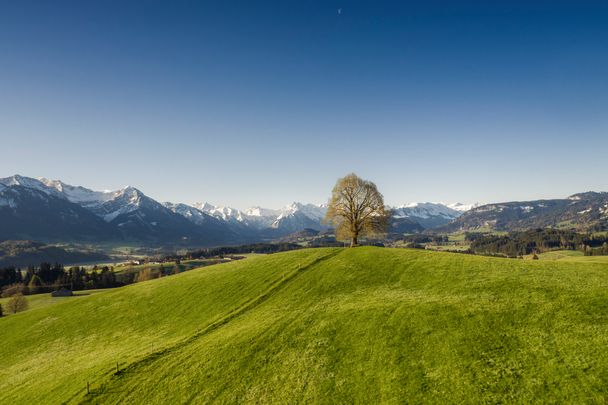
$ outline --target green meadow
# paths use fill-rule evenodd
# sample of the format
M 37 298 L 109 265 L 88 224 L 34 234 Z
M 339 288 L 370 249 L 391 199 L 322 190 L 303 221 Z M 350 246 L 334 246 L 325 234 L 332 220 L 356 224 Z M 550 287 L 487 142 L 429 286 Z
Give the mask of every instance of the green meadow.
M 73 297 L 51 297 L 50 293 L 30 295 L 26 295 L 25 298 L 28 303 L 27 307 L 27 311 L 46 307 L 70 300 L 73 304 L 75 298 L 83 297 L 98 293 L 105 290 L 88 290 L 84 291 L 75 291 Z M 8 309 L 7 309 L 10 298 L 6 297 L 7 298 L 0 298 L 0 304 L 3 307 L 5 316 L 9 316 L 13 314 L 8 313 Z
M 553 260 L 574 262 L 585 263 L 603 263 L 608 265 L 608 256 L 603 255 L 595 256 L 585 256 L 583 252 L 579 251 L 565 250 L 559 250 L 555 251 L 551 251 L 539 254 L 538 255 L 539 260 Z M 532 254 L 525 257 L 528 258 L 532 258 Z
M 131 403 L 154 404 L 177 403 L 517 403 L 605 403 L 608 399 L 608 263 L 577 260 L 514 260 L 418 250 L 365 247 L 353 249 L 306 249 L 211 266 L 120 288 L 38 305 L 25 312 L 0 319 L 0 403 Z

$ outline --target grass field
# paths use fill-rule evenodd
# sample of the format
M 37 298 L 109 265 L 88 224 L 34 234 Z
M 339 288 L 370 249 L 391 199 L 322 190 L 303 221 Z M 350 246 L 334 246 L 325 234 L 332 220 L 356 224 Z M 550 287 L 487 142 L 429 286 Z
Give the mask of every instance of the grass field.
M 448 244 L 443 244 L 439 245 L 431 244 L 426 245 L 426 249 L 437 251 L 466 251 L 470 248 L 470 244 L 458 243 L 446 243 Z
M 46 307 L 68 301 L 74 302 L 74 298 L 80 298 L 101 292 L 107 290 L 88 290 L 84 291 L 75 291 L 73 297 L 51 297 L 51 293 L 28 295 L 24 296 L 28 303 L 27 311 Z M 5 316 L 9 316 L 13 314 L 7 313 L 7 305 L 10 298 L 0 298 L 0 304 L 3 307 Z
M 584 263 L 604 263 L 608 265 L 608 256 L 585 256 L 582 251 L 561 250 L 556 251 L 552 251 L 539 254 L 538 256 L 540 260 L 564 261 Z M 527 258 L 531 258 L 532 254 L 525 257 Z
M 339 403 L 502 402 L 605 403 L 608 399 L 608 265 L 601 263 L 553 260 L 523 261 L 414 250 L 364 247 L 355 249 L 314 249 L 275 254 L 206 268 L 73 299 L 0 319 L 0 403 L 179 403 L 186 402 Z M 86 382 L 90 382 L 91 394 L 86 393 Z

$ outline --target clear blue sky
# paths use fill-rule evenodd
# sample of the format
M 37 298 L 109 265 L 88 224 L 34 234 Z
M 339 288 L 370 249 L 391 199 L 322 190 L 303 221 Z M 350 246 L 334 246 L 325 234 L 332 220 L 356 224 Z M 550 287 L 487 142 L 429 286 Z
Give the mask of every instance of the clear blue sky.
M 352 171 L 376 182 L 390 205 L 411 201 L 496 201 L 559 197 L 586 190 L 608 190 L 608 3 L 597 1 L 445 1 L 393 2 L 371 1 L 72 1 L 39 1 L 0 1 L 0 177 L 16 174 L 50 177 L 97 189 L 112 189 L 131 184 L 158 200 L 214 202 L 243 208 L 255 204 L 277 207 L 293 201 L 325 202 L 337 177 Z

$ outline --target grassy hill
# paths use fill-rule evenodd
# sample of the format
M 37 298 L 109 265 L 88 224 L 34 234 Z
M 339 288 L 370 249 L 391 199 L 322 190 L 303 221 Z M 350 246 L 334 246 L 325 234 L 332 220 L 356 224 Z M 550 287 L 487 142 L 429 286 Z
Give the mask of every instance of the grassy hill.
M 314 249 L 282 253 L 214 266 L 44 306 L 0 320 L 0 403 L 42 403 L 83 402 L 106 403 L 259 402 L 357 403 L 396 402 L 605 402 L 608 395 L 608 270 L 605 263 L 587 263 L 552 260 L 512 260 L 413 250 L 370 248 L 349 249 Z M 91 384 L 91 394 L 86 394 L 86 382 Z

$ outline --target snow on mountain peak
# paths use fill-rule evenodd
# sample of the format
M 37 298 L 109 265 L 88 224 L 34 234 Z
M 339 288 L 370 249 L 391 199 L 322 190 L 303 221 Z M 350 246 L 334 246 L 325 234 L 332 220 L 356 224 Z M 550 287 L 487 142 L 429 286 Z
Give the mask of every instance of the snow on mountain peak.
M 13 186 L 17 185 L 36 190 L 61 198 L 80 205 L 92 211 L 106 221 L 110 222 L 119 215 L 137 210 L 142 204 L 147 197 L 137 188 L 130 186 L 114 191 L 95 191 L 79 186 L 73 186 L 65 183 L 59 180 L 54 180 L 43 178 L 35 179 L 17 175 L 4 179 L 0 179 L 0 183 L 9 186 Z M 148 204 L 153 208 L 160 204 Z
M 7 178 L 0 179 L 0 184 L 2 184 L 6 187 L 16 186 L 20 186 L 44 192 L 48 194 L 51 192 L 48 187 L 38 180 L 32 178 L 26 177 L 19 175 L 14 175 Z
M 244 220 L 244 214 L 239 210 L 231 207 L 225 206 L 216 206 L 212 204 L 206 202 L 202 203 L 199 202 L 192 205 L 193 207 L 198 209 L 207 214 L 223 220 L 225 221 L 234 220 L 241 222 Z
M 420 214 L 426 217 L 430 215 L 441 215 L 451 217 L 456 217 L 469 210 L 478 206 L 478 203 L 472 204 L 433 202 L 411 202 L 395 207 L 396 211 L 408 212 L 417 216 L 416 214 Z
M 278 210 L 263 208 L 259 206 L 254 206 L 256 207 L 251 207 L 246 210 L 245 211 L 245 215 L 248 217 L 275 217 L 279 215 L 280 211 Z
M 194 222 L 211 219 L 210 216 L 223 221 L 237 223 L 255 228 L 262 229 L 270 227 L 295 229 L 299 227 L 318 227 L 327 212 L 327 204 L 307 204 L 295 201 L 279 209 L 269 209 L 258 206 L 251 207 L 244 211 L 227 206 L 217 206 L 206 202 L 189 205 L 167 203 L 161 204 L 146 196 L 134 186 L 127 186 L 115 191 L 96 191 L 78 186 L 72 186 L 61 181 L 42 178 L 36 179 L 15 175 L 11 177 L 0 179 L 0 193 L 8 187 L 19 186 L 39 191 L 64 199 L 88 209 L 108 222 L 112 221 L 118 216 L 136 211 L 142 208 L 155 210 L 168 209 Z M 451 221 L 466 211 L 480 204 L 412 202 L 395 207 L 393 211 L 396 218 L 412 218 L 426 228 Z
M 215 209 L 215 206 L 206 202 L 202 203 L 203 202 L 197 202 L 189 205 L 195 208 L 204 212 L 206 212 L 210 210 Z
M 110 193 L 110 198 L 102 201 L 97 201 L 97 204 L 90 206 L 94 212 L 103 217 L 106 222 L 110 222 L 121 215 L 130 213 L 138 210 L 145 204 L 146 208 L 151 209 L 163 209 L 163 205 L 145 196 L 141 191 L 136 188 L 128 186 L 122 189 Z
M 181 203 L 175 203 L 166 202 L 161 204 L 175 213 L 181 215 L 192 222 L 199 225 L 207 222 L 209 218 L 207 214 L 201 210 L 193 206 Z
M 316 220 L 320 220 L 324 218 L 327 209 L 325 205 L 305 204 L 298 202 L 294 202 L 291 204 L 286 206 L 281 210 L 277 220 L 291 216 L 295 215 L 296 213 L 300 213 L 305 216 L 312 219 Z
M 114 192 L 108 191 L 95 191 L 79 186 L 73 186 L 65 183 L 59 180 L 52 180 L 44 178 L 39 178 L 40 182 L 50 189 L 57 191 L 62 196 L 71 202 L 81 204 L 79 205 L 87 206 L 99 204 L 112 199 Z
M 452 209 L 463 213 L 472 209 L 479 207 L 481 204 L 478 202 L 470 204 L 456 203 L 441 203 Z

